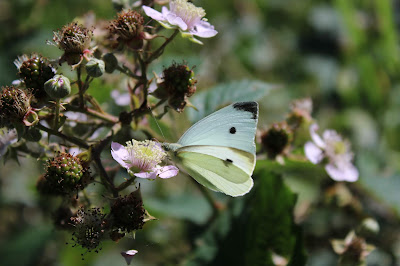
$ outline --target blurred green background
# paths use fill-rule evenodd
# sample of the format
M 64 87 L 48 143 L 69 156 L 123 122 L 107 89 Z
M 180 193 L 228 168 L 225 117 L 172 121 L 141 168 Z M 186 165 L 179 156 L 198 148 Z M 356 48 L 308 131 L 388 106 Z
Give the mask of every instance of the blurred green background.
M 178 36 L 152 68 L 159 73 L 166 64 L 184 59 L 195 68 L 199 91 L 236 80 L 259 80 L 280 86 L 259 101 L 261 110 L 259 128 L 267 128 L 270 123 L 284 119 L 291 99 L 312 97 L 314 105 L 313 116 L 322 128 L 334 128 L 351 141 L 361 179 L 351 189 L 362 211 L 360 216 L 372 216 L 380 223 L 381 233 L 370 242 L 378 248 L 368 257 L 368 265 L 400 265 L 400 176 L 399 172 L 400 146 L 400 69 L 399 44 L 400 2 L 387 0 L 284 0 L 212 1 L 200 0 L 193 3 L 205 9 L 209 20 L 219 32 L 215 38 L 205 39 L 202 47 Z M 106 242 L 100 254 L 85 254 L 83 261 L 80 255 L 83 251 L 65 244 L 70 236 L 52 228 L 50 218 L 40 211 L 34 185 L 43 168 L 33 158 L 21 159 L 21 166 L 14 162 L 0 165 L 0 265 L 125 265 L 119 251 L 129 249 L 139 249 L 139 255 L 134 258 L 133 265 L 175 265 L 185 260 L 190 252 L 190 245 L 211 211 L 207 203 L 182 177 L 162 182 L 142 184 L 146 208 L 160 220 L 148 223 L 136 236 L 118 243 Z M 52 40 L 52 31 L 91 11 L 99 21 L 114 19 L 115 13 L 111 0 L 11 0 L 0 0 L 0 86 L 9 85 L 16 77 L 17 70 L 13 63 L 17 56 L 25 53 L 36 52 L 53 59 L 62 55 L 57 48 L 46 44 L 46 40 Z M 299 221 L 304 230 L 305 247 L 308 253 L 308 265 L 336 265 L 337 257 L 330 247 L 329 239 L 343 238 L 356 224 L 352 211 L 324 202 L 318 187 L 321 180 L 310 177 L 312 172 L 299 170 L 296 174 L 287 175 L 285 181 L 299 196 L 298 206 L 308 206 L 307 211 Z M 107 100 L 111 88 L 96 91 L 96 96 Z M 169 188 L 175 195 L 168 195 Z M 158 193 L 158 197 L 146 196 Z M 220 200 L 225 200 L 224 196 L 218 195 Z

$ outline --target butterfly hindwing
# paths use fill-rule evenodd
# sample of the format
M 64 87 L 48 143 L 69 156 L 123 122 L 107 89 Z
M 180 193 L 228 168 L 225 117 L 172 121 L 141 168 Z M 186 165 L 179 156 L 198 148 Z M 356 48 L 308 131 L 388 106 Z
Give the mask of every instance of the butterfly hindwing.
M 217 157 L 205 154 L 201 154 L 196 152 L 191 152 L 186 151 L 178 153 L 179 160 L 184 166 L 186 171 L 199 183 L 213 190 L 219 191 L 231 196 L 240 196 L 246 194 L 253 187 L 253 181 L 249 174 L 230 162 L 225 161 Z
M 204 145 L 210 145 L 230 147 L 245 151 L 251 153 L 255 153 L 254 135 L 255 135 L 258 117 L 258 104 L 255 102 L 240 102 L 228 106 L 217 111 L 199 121 L 186 131 L 184 135 L 177 142 L 183 146 Z

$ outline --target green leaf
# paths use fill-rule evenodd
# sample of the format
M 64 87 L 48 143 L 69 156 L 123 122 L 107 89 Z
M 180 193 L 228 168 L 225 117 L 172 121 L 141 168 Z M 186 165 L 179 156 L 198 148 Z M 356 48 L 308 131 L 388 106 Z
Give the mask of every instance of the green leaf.
M 248 221 L 246 224 L 246 250 L 245 265 L 274 265 L 271 258 L 272 252 L 288 259 L 290 265 L 304 265 L 306 258 L 302 241 L 300 229 L 294 222 L 293 212 L 296 201 L 296 195 L 292 193 L 284 183 L 282 179 L 279 175 L 271 173 L 262 168 L 258 169 L 254 176 L 258 183 L 253 195 L 247 206 L 251 206 L 248 210 Z
M 227 83 L 223 83 L 204 91 L 197 92 L 194 96 L 190 98 L 190 102 L 199 110 L 188 109 L 188 117 L 191 122 L 195 122 L 218 109 L 218 108 L 233 102 L 242 101 L 256 101 L 267 95 L 275 86 L 261 81 L 253 80 L 243 80 L 241 81 L 235 81 Z
M 273 253 L 285 257 L 291 265 L 305 265 L 306 257 L 303 242 L 301 228 L 294 223 L 293 216 L 293 211 L 296 201 L 296 195 L 291 192 L 278 174 L 273 174 L 261 166 L 254 174 L 255 186 L 251 192 L 243 197 L 233 199 L 227 209 L 223 212 L 219 216 L 203 235 L 196 241 L 197 247 L 185 265 L 274 265 L 272 258 Z

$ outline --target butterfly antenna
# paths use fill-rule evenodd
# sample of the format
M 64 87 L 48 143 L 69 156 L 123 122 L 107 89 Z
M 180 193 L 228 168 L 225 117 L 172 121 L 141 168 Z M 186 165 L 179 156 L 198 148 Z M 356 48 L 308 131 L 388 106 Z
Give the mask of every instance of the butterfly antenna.
M 165 137 L 161 128 L 157 121 L 157 119 L 152 112 L 151 108 L 149 107 L 148 107 L 150 111 L 151 116 L 152 116 L 156 123 L 159 130 L 160 131 L 163 138 L 164 143 L 165 141 Z

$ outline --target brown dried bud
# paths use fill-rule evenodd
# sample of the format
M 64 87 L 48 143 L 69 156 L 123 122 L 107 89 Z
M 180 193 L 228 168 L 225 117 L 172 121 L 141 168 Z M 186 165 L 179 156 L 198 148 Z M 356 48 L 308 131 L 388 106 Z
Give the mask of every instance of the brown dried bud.
M 292 134 L 290 129 L 286 123 L 282 122 L 283 123 L 276 123 L 271 126 L 268 130 L 261 135 L 261 143 L 267 153 L 269 158 L 273 159 L 277 156 L 285 152 L 286 149 L 289 145 L 292 139 Z
M 143 29 L 144 19 L 142 15 L 136 11 L 132 10 L 126 10 L 128 11 L 123 11 L 119 13 L 117 19 L 113 20 L 109 26 L 110 34 L 117 37 L 117 41 L 121 46 L 125 45 L 130 48 L 135 50 L 140 49 L 143 45 L 143 40 L 144 36 Z
M 122 231 L 131 232 L 142 228 L 144 224 L 145 216 L 146 212 L 143 206 L 143 202 L 141 198 L 139 193 L 135 191 L 129 195 L 124 197 L 119 197 L 114 203 L 111 209 L 111 213 L 113 217 L 113 228 L 117 228 Z

